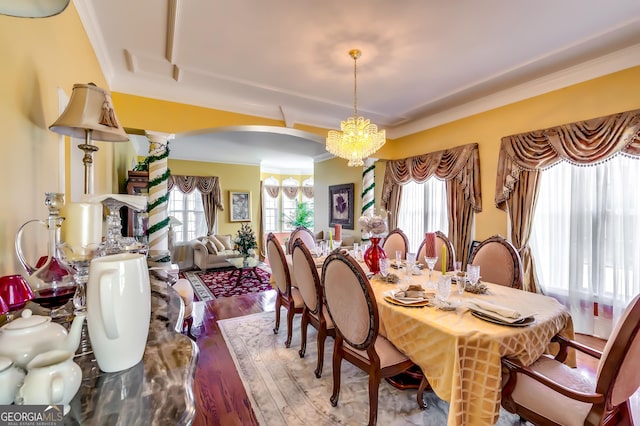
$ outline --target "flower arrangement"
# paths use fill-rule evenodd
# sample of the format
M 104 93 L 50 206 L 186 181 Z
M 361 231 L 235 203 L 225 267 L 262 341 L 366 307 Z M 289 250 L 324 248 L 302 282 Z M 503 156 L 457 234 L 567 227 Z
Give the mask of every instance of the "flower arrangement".
M 243 223 L 238 231 L 237 235 L 234 241 L 237 249 L 244 257 L 254 254 L 254 249 L 257 248 L 257 244 L 254 231 L 252 229 L 249 223 Z
M 373 215 L 369 216 L 361 216 L 358 221 L 358 225 L 362 228 L 361 229 L 368 233 L 378 235 L 384 234 L 387 230 L 387 222 L 386 215 Z

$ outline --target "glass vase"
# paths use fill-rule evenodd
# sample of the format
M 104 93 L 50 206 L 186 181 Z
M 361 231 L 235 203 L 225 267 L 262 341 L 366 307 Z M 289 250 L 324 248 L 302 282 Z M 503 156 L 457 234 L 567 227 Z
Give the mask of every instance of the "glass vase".
M 372 236 L 370 239 L 371 243 L 364 253 L 364 261 L 371 273 L 376 274 L 380 272 L 379 264 L 379 260 L 387 257 L 385 251 L 379 245 L 381 238 Z

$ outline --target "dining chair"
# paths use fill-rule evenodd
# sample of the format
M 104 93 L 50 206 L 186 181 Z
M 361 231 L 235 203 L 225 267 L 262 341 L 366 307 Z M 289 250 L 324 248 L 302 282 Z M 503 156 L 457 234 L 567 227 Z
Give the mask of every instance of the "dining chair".
M 450 271 L 454 270 L 455 252 L 453 244 L 443 232 L 439 231 L 435 231 L 435 248 L 438 259 L 434 268 L 434 270 L 442 270 L 442 260 L 440 259 L 443 245 L 446 249 L 446 271 Z M 421 264 L 425 267 L 428 267 L 425 260 L 426 252 L 426 238 L 424 238 L 420 245 L 417 252 L 417 262 Z
M 309 250 L 315 250 L 316 244 L 316 239 L 314 234 L 307 228 L 303 226 L 297 226 L 291 233 L 288 241 L 287 248 L 287 253 L 291 255 L 293 244 L 297 238 L 301 238 Z
M 479 243 L 471 254 L 469 264 L 480 265 L 480 273 L 484 281 L 514 288 L 522 289 L 523 281 L 523 268 L 521 259 L 519 253 L 512 243 L 499 235 L 495 235 Z
M 389 232 L 382 244 L 382 248 L 385 252 L 389 258 L 394 258 L 395 254 L 397 250 L 401 251 L 402 255 L 402 259 L 406 259 L 406 253 L 409 252 L 409 243 L 408 238 L 404 232 L 401 229 L 397 228 Z
M 267 240 L 267 254 L 272 273 L 277 289 L 275 312 L 276 318 L 275 328 L 273 330 L 276 335 L 279 330 L 281 305 L 287 309 L 287 338 L 284 345 L 289 348 L 291 343 L 293 322 L 294 314 L 303 312 L 304 302 L 299 290 L 291 285 L 291 278 L 289 269 L 284 252 L 274 233 L 269 233 Z
M 378 406 L 378 391 L 381 379 L 398 375 L 411 367 L 415 364 L 383 336 L 379 335 L 379 316 L 374 293 L 364 271 L 354 259 L 344 252 L 335 251 L 328 256 L 323 265 L 322 274 L 323 293 L 329 316 L 335 325 L 336 333 L 332 362 L 333 366 L 333 390 L 330 400 L 332 406 L 336 406 L 339 398 L 342 360 L 346 360 L 369 374 L 369 425 L 376 425 Z
M 308 248 L 301 238 L 297 238 L 294 242 L 292 249 L 292 260 L 294 275 L 300 292 L 304 301 L 304 305 L 301 322 L 301 348 L 299 352 L 300 357 L 303 358 L 306 352 L 307 336 L 307 329 L 309 323 L 318 331 L 317 336 L 317 366 L 314 372 L 317 378 L 321 377 L 323 367 L 324 351 L 324 343 L 327 336 L 335 337 L 335 328 L 323 302 L 321 282 L 315 262 Z
M 629 304 L 618 322 L 602 352 L 558 335 L 553 339 L 561 345 L 560 353 L 554 358 L 548 355 L 543 355 L 530 366 L 525 366 L 513 360 L 503 359 L 502 364 L 507 369 L 502 392 L 502 406 L 507 410 L 535 424 L 548 425 L 555 424 L 571 426 L 576 425 L 633 425 L 628 400 L 640 387 L 640 370 L 637 366 L 637 361 L 640 356 L 640 294 Z M 599 359 L 597 373 L 589 375 L 584 369 L 579 371 L 563 364 L 569 347 Z

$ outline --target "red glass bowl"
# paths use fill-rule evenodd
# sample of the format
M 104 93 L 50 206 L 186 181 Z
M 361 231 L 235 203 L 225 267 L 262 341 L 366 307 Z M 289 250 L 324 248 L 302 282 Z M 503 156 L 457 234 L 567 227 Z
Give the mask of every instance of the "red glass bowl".
M 20 309 L 24 307 L 26 303 L 34 298 L 34 294 L 27 281 L 22 275 L 10 275 L 6 276 L 0 277 L 0 296 L 6 303 L 11 311 Z

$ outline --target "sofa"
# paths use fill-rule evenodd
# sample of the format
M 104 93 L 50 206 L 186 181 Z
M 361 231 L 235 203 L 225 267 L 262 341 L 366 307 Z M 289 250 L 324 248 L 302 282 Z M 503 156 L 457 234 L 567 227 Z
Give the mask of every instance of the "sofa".
M 240 253 L 234 249 L 235 244 L 231 235 L 214 235 L 199 237 L 191 242 L 194 251 L 193 256 L 195 266 L 202 270 L 206 270 L 210 269 L 231 266 L 225 259 L 243 257 Z

